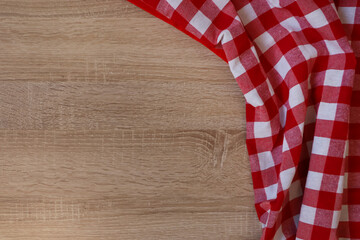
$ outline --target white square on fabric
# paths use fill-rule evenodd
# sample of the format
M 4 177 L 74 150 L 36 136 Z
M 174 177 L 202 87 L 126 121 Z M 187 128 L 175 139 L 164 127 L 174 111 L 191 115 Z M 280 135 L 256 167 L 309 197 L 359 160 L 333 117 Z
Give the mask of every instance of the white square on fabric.
M 243 24 L 245 25 L 257 18 L 257 15 L 254 10 L 250 3 L 246 5 L 239 10 L 238 11 L 238 15 L 239 15 L 241 19 Z
M 279 73 L 283 80 L 284 78 L 285 80 L 285 77 L 290 70 L 291 70 L 291 66 L 290 65 L 284 56 L 283 55 L 274 67 L 275 70 Z
M 302 123 L 298 124 L 298 127 L 302 134 L 304 133 L 304 125 L 305 125 L 303 121 Z
M 167 0 L 167 3 L 172 7 L 175 9 L 178 7 L 183 0 Z
M 329 149 L 330 144 L 330 140 L 329 138 L 319 137 L 315 136 L 313 142 L 312 149 L 312 153 L 324 156 L 327 156 Z
M 272 158 L 272 153 L 269 151 L 265 151 L 267 152 L 258 153 L 258 158 L 260 169 L 260 170 L 264 170 L 272 167 L 275 166 L 273 156 Z
M 270 126 L 270 121 L 264 122 L 260 122 L 256 121 L 255 123 L 254 121 L 254 134 L 255 138 L 263 138 L 272 136 L 271 125 Z
M 319 119 L 326 120 L 335 120 L 336 117 L 337 103 L 332 103 L 320 102 L 318 110 L 317 118 Z
M 290 108 L 293 108 L 301 103 L 303 103 L 305 99 L 300 85 L 298 84 L 296 85 L 290 89 L 289 94 L 289 102 Z
M 290 150 L 289 146 L 287 142 L 286 137 L 283 138 L 282 151 L 284 152 Z
M 226 6 L 229 1 L 230 0 L 215 0 L 213 1 L 216 6 L 221 10 Z
M 258 93 L 256 88 L 255 88 L 248 92 L 249 93 L 244 94 L 244 96 L 247 102 L 253 106 L 254 107 L 256 107 L 264 105 L 264 103 Z
M 327 86 L 332 86 L 337 87 L 341 86 L 343 78 L 344 72 L 343 70 L 342 70 L 329 69 L 325 71 L 325 76 L 324 85 Z
M 355 20 L 356 7 L 340 7 L 337 9 L 338 13 L 340 19 L 343 24 L 354 24 Z
M 344 183 L 344 176 L 339 176 L 338 186 L 336 192 L 337 193 L 343 193 Z
M 205 16 L 201 11 L 198 11 L 192 19 L 191 18 L 190 24 L 197 30 L 202 34 L 204 34 L 211 24 L 212 23 L 210 19 Z
M 308 224 L 313 225 L 315 220 L 316 208 L 308 206 L 304 204 L 303 204 L 301 208 L 301 210 L 300 221 Z
M 287 114 L 287 109 L 285 105 L 286 104 L 282 105 L 279 109 L 279 115 L 281 126 L 284 127 L 286 122 Z
M 277 184 L 277 183 L 264 188 L 266 194 L 267 200 L 269 200 L 276 199 L 277 195 Z
M 238 77 L 247 71 L 245 69 L 243 66 L 240 62 L 239 57 L 237 57 L 232 60 L 228 62 L 230 69 L 235 79 L 236 78 Z
M 257 37 L 254 41 L 261 51 L 263 53 L 264 53 L 270 48 L 274 45 L 275 45 L 275 41 L 273 37 L 267 32 L 264 32 L 264 33 Z
M 294 167 L 287 169 L 280 172 L 280 179 L 282 186 L 283 190 L 285 190 L 289 189 L 290 186 L 294 176 L 295 172 L 295 167 Z
M 333 211 L 332 223 L 331 228 L 333 229 L 337 229 L 338 225 L 341 212 L 342 211 Z
M 305 187 L 309 189 L 316 190 L 320 190 L 323 176 L 323 173 L 313 172 L 315 171 L 309 171 L 307 177 L 306 185 Z
M 312 27 L 316 28 L 320 28 L 328 24 L 328 22 L 326 18 L 321 9 L 318 9 L 306 15 L 305 16 L 306 20 L 309 22 Z
M 280 21 L 280 25 L 284 27 L 286 29 L 292 32 L 298 32 L 302 30 L 302 29 L 299 23 L 295 17 L 290 17 L 285 20 L 281 22 Z
M 222 30 L 224 31 L 220 31 L 222 32 L 218 35 L 217 42 L 220 43 L 224 45 L 226 43 L 232 41 L 230 40 L 234 40 L 233 39 L 232 35 L 229 30 Z
M 298 47 L 305 59 L 308 60 L 312 58 L 318 57 L 317 56 L 318 54 L 316 49 L 310 44 L 306 44 L 304 45 L 299 45 Z
M 324 40 L 325 43 L 329 51 L 330 55 L 333 55 L 340 54 L 344 53 L 344 51 L 340 46 L 336 40 Z
M 250 50 L 252 51 L 258 62 L 260 62 L 258 55 L 258 54 L 254 45 L 252 46 L 251 46 Z

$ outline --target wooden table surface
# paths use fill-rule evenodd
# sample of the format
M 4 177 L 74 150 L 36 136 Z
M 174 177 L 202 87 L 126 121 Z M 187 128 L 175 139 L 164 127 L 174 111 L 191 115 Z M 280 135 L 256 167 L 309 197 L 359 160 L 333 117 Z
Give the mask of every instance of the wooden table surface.
M 245 142 L 245 105 L 243 97 L 225 62 L 200 44 L 164 22 L 123 0 L 0 0 L 0 226 L 0 239 L 130 239 L 259 239 L 261 229 L 254 210 L 252 184 Z

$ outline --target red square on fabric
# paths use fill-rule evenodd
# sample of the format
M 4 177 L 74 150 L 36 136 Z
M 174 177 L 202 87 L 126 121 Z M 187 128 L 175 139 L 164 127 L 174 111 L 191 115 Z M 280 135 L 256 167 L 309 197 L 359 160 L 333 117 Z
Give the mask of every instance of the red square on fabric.
M 352 129 L 349 132 L 349 139 L 360 139 L 360 123 L 350 123 L 349 129 Z
M 322 36 L 319 33 L 316 29 L 312 28 L 305 28 L 307 29 L 303 29 L 302 31 L 306 37 L 309 42 L 309 43 L 313 43 L 318 42 L 323 40 Z
M 147 0 L 147 2 L 146 3 L 152 7 L 156 9 L 160 1 L 161 0 Z
M 352 70 L 356 67 L 357 63 L 357 61 L 354 54 L 352 53 L 349 53 L 345 54 L 346 61 L 344 62 L 346 62 L 344 66 L 345 69 L 349 69 Z M 355 68 L 358 69 L 360 68 Z
M 287 85 L 283 80 L 280 85 L 274 90 L 275 93 L 281 101 L 283 103 L 284 103 L 288 100 L 289 94 L 289 89 Z
M 318 200 L 316 207 L 323 209 L 327 209 L 330 210 L 334 209 L 334 205 L 336 200 L 336 193 L 323 191 L 319 191 Z
M 314 71 L 319 72 L 326 71 L 328 69 L 328 65 L 329 57 L 327 56 L 318 56 L 316 59 L 316 64 L 314 64 L 314 69 L 313 69 Z
M 290 86 L 289 86 L 290 88 L 299 83 L 301 83 L 308 80 L 308 66 L 306 62 L 303 62 L 295 66 L 293 66 L 291 71 L 295 74 L 297 82 L 296 83 L 293 79 L 292 81 Z
M 329 25 L 331 29 L 331 31 L 334 37 L 334 39 L 338 39 L 342 37 L 343 37 L 344 33 L 344 31 L 341 23 L 339 19 L 337 20 L 336 20 L 330 23 Z
M 340 175 L 342 170 L 341 166 L 342 166 L 344 160 L 342 158 L 336 157 L 330 157 L 328 156 L 323 169 L 323 172 L 327 174 Z
M 207 1 L 210 1 L 208 0 L 197 0 L 195 1 L 191 1 L 196 7 L 197 9 L 201 9 L 202 5 Z
M 298 1 L 294 1 L 290 0 L 291 3 L 286 6 L 285 9 L 286 9 L 294 16 L 303 16 L 303 15 L 302 11 L 297 2 Z
M 351 37 L 352 40 L 356 41 L 360 41 L 360 24 L 355 24 L 357 25 L 353 25 L 352 29 L 353 29 Z
M 351 172 L 360 172 L 360 157 L 358 156 L 349 156 L 348 167 L 348 171 Z
M 333 121 L 333 130 L 331 134 L 331 137 L 335 139 L 340 139 L 345 140 L 347 139 L 347 135 L 348 131 L 347 132 L 348 124 L 347 122 Z
M 360 222 L 349 222 L 350 233 L 352 238 L 360 238 L 360 230 L 359 232 L 360 226 Z
M 295 41 L 292 35 L 290 34 L 288 34 L 288 35 L 277 42 L 277 44 L 279 47 L 282 53 L 285 54 L 292 49 L 298 46 L 298 45 Z
M 261 65 L 256 65 L 256 66 L 248 70 L 247 73 L 251 81 L 255 88 L 256 87 L 263 83 L 266 79 L 264 78 L 259 78 L 259 72 L 262 72 Z
M 313 226 L 312 229 L 313 227 L 312 231 L 311 238 L 308 239 L 325 239 L 323 240 L 327 239 L 331 239 L 330 238 L 331 229 L 326 228 L 318 226 Z
M 297 165 L 299 160 L 299 159 L 296 157 L 300 155 L 302 147 L 303 146 L 299 145 L 297 146 L 293 146 L 290 150 L 290 154 L 291 152 L 292 159 L 294 159 L 294 164 Z
M 266 30 L 268 30 L 275 26 L 279 24 L 279 22 L 272 10 L 270 10 L 266 12 L 259 16 L 259 19 Z
M 243 33 L 233 39 L 234 43 L 237 48 L 237 53 L 240 54 L 241 54 L 247 50 L 249 50 L 252 44 L 251 43 L 249 40 L 248 36 L 246 32 L 243 32 Z
M 319 86 L 317 87 L 316 87 L 312 89 L 313 93 L 312 92 L 313 99 L 315 104 L 319 104 L 321 102 L 322 98 L 323 91 L 324 87 L 323 86 Z
M 289 130 L 295 127 L 299 124 L 294 116 L 294 112 L 293 114 L 294 109 L 290 109 L 287 111 L 286 122 L 286 127 L 285 125 L 286 129 L 284 130 Z
M 176 26 L 178 26 L 184 29 L 185 29 L 188 24 L 188 20 L 187 20 L 181 15 L 176 11 L 175 11 L 172 16 L 171 19 L 174 22 L 176 22 Z
M 269 97 L 269 98 L 265 103 L 266 109 L 268 110 L 269 118 L 269 119 L 273 119 L 278 113 L 278 107 L 275 102 L 273 97 Z
M 343 86 L 340 89 L 338 101 L 337 102 L 350 105 L 351 103 L 351 99 L 352 99 L 353 92 L 351 87 Z M 353 98 L 356 97 L 354 98 L 358 97 L 358 96 L 355 95 Z M 359 96 L 359 100 L 360 100 L 360 96 Z M 360 103 L 360 101 L 358 102 Z
M 213 24 L 220 30 L 222 30 L 226 29 L 231 25 L 234 20 L 233 17 L 231 17 L 223 12 L 224 11 L 220 11 L 216 18 L 213 20 Z
M 253 180 L 253 184 L 254 188 L 258 189 L 259 188 L 264 188 L 263 180 L 262 175 L 263 174 L 259 171 L 257 172 L 253 172 L 252 174 Z

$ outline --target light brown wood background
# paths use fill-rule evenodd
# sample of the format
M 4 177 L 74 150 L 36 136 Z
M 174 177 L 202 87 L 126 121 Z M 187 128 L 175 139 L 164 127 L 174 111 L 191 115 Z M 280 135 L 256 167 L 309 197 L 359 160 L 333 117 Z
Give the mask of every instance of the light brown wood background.
M 0 0 L 0 239 L 220 239 L 259 239 L 260 229 L 253 206 L 252 184 L 245 144 L 245 112 L 244 99 L 226 64 L 203 46 L 171 26 L 123 0 Z

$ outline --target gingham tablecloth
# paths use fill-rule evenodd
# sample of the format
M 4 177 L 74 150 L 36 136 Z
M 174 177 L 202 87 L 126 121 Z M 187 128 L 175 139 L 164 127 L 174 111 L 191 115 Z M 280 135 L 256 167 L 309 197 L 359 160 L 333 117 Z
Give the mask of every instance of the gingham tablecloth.
M 263 226 L 262 239 L 360 239 L 360 67 L 355 59 L 360 56 L 360 1 L 352 0 L 339 0 L 334 2 L 327 0 L 145 0 L 128 0 L 179 29 L 204 45 L 227 62 L 246 100 L 247 146 L 252 174 L 255 197 L 255 206 L 259 219 Z

